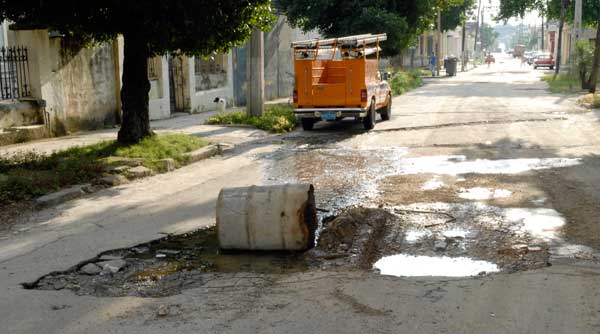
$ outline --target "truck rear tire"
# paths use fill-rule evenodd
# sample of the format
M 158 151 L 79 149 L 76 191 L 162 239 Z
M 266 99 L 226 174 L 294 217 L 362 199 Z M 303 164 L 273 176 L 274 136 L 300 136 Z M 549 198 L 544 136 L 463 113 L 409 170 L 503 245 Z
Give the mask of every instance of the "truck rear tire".
M 301 121 L 303 130 L 305 131 L 309 131 L 313 130 L 316 120 L 315 119 L 307 118 L 302 118 Z
M 375 109 L 375 106 L 374 101 L 371 105 L 367 114 L 363 119 L 363 124 L 364 128 L 368 131 L 373 129 L 375 127 L 376 121 L 376 117 L 377 113 Z
M 387 104 L 385 108 L 382 108 L 380 114 L 383 121 L 389 121 L 391 117 L 392 109 L 392 100 L 391 96 L 388 96 Z

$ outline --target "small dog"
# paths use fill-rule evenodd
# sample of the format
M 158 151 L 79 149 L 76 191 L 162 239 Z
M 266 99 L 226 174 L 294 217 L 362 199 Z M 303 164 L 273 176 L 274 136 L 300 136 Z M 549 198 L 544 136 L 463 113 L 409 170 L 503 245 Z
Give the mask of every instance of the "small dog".
M 218 97 L 213 101 L 217 104 L 217 111 L 220 112 L 225 112 L 225 111 L 227 107 L 227 102 L 224 98 Z

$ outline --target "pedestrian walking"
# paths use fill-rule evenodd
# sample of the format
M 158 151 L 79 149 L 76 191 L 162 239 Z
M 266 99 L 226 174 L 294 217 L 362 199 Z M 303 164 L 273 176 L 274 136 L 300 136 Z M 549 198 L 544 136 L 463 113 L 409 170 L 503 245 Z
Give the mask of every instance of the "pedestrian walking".
M 437 58 L 435 54 L 435 53 L 432 52 L 430 57 L 429 66 L 431 73 L 432 71 L 432 76 L 436 76 L 436 72 Z

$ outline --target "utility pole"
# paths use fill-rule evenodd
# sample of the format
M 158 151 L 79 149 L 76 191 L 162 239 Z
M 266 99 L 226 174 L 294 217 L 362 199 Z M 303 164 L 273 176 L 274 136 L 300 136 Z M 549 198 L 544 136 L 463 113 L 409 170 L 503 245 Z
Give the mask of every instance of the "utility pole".
M 461 46 L 462 52 L 462 60 L 461 71 L 463 72 L 465 71 L 466 63 L 468 60 L 465 47 L 466 47 L 466 18 L 462 26 L 462 48 Z
M 541 51 L 545 51 L 545 26 L 544 28 L 545 22 L 544 24 L 545 18 L 545 14 L 543 11 L 541 14 L 542 23 L 541 28 Z
M 441 26 L 441 9 L 438 8 L 437 21 L 437 43 L 436 47 L 437 61 L 437 68 L 436 66 L 438 76 L 440 75 L 441 65 L 441 43 L 442 39 Z
M 582 33 L 582 0 L 576 0 L 575 3 L 574 27 L 573 31 L 574 35 L 574 37 L 573 35 L 575 41 L 579 41 L 581 37 Z
M 481 12 L 482 17 L 481 18 L 481 26 L 480 37 L 481 51 L 485 50 L 484 49 L 484 42 L 483 44 L 484 39 L 483 34 L 484 34 L 485 24 L 485 7 L 486 6 L 482 7 Z
M 247 111 L 249 116 L 262 116 L 264 110 L 265 90 L 264 67 L 264 33 L 257 29 L 252 30 L 251 40 L 248 43 L 247 70 L 248 68 L 247 77 Z
M 474 44 L 474 51 L 476 54 L 477 50 L 477 45 L 479 34 L 479 27 L 481 11 L 481 0 L 479 0 L 478 5 L 478 11 L 476 23 L 475 41 Z

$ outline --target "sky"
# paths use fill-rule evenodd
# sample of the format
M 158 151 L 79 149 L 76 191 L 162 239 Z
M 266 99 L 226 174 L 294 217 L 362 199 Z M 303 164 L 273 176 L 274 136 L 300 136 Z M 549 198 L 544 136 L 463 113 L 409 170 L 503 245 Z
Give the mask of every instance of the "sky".
M 481 0 L 482 4 L 482 7 L 485 7 L 485 22 L 492 22 L 494 16 L 498 13 L 500 4 L 500 0 Z M 538 12 L 534 11 L 528 14 L 523 18 L 523 22 L 521 19 L 512 19 L 508 21 L 508 24 L 517 25 L 522 22 L 527 25 L 541 25 L 542 22 Z M 502 24 L 504 22 L 498 22 L 498 24 Z

